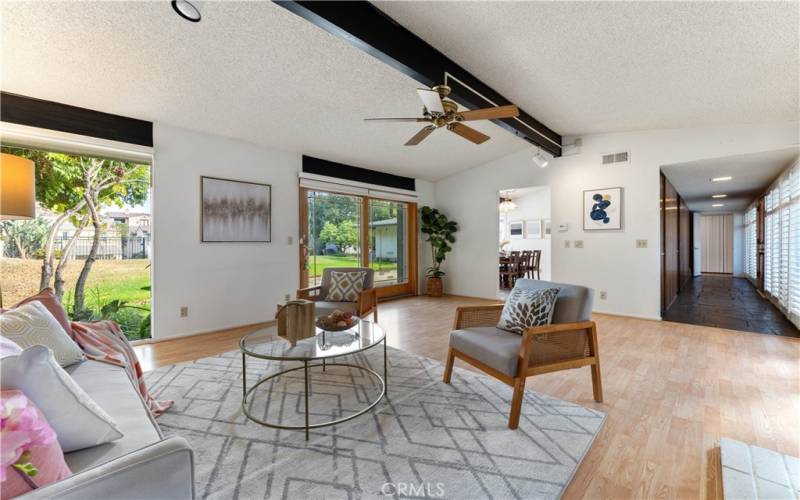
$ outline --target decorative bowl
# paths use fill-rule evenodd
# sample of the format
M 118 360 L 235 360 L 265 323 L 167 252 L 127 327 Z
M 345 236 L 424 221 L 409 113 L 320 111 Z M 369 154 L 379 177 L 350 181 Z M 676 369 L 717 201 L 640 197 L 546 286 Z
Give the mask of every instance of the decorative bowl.
M 360 320 L 360 318 L 356 316 L 352 316 L 347 322 L 348 324 L 344 326 L 339 326 L 329 317 L 324 316 L 317 318 L 316 322 L 316 326 L 321 329 L 330 332 L 335 332 L 344 331 L 352 328 L 357 325 Z

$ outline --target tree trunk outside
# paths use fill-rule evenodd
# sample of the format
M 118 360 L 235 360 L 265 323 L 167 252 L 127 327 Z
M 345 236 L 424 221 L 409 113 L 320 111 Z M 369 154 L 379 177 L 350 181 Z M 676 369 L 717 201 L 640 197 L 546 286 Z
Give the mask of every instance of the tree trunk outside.
M 41 276 L 39 290 L 49 287 L 53 271 L 54 249 L 55 240 L 57 233 L 64 221 L 83 208 L 85 202 L 80 202 L 78 205 L 60 215 L 53 223 L 48 230 L 48 234 L 45 242 Z
M 66 268 L 73 249 L 77 240 L 82 232 L 88 224 L 90 220 L 90 215 L 87 214 L 76 229 L 74 233 L 70 238 L 64 247 L 54 274 L 54 282 L 55 294 L 60 302 L 61 301 L 64 293 L 64 282 L 63 273 Z
M 96 209 L 96 199 L 92 199 L 94 195 L 84 195 L 94 229 L 94 234 L 91 248 L 86 260 L 76 282 L 75 286 L 73 315 L 79 315 L 85 310 L 85 285 L 97 255 L 99 248 L 102 229 L 102 223 Z
M 24 247 L 18 237 L 17 237 L 7 230 L 5 230 L 6 235 L 10 238 L 16 248 L 18 252 L 19 258 L 23 259 L 27 259 L 28 257 Z

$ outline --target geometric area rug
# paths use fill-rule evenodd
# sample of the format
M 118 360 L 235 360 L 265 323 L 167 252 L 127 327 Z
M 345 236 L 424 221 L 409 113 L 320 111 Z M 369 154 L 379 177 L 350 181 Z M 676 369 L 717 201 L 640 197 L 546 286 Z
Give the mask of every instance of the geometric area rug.
M 165 434 L 184 436 L 194 449 L 196 493 L 199 498 L 280 498 L 285 499 L 410 497 L 468 499 L 483 498 L 560 498 L 604 423 L 605 413 L 527 390 L 517 431 L 506 428 L 512 388 L 487 376 L 455 367 L 450 386 L 442 383 L 443 363 L 388 347 L 388 394 L 372 411 L 337 426 L 313 429 L 307 442 L 303 432 L 268 428 L 251 421 L 241 412 L 242 362 L 239 350 L 186 363 L 163 367 L 144 375 L 149 388 L 156 398 L 176 400 L 175 405 L 157 420 Z M 363 408 L 379 394 L 379 386 L 372 376 L 356 369 L 328 366 L 324 374 L 319 366 L 312 369 L 310 397 L 311 423 L 340 418 Z M 269 421 L 293 425 L 303 424 L 303 381 L 301 369 L 261 385 L 251 399 L 250 412 Z M 248 388 L 264 375 L 299 364 L 247 358 Z M 383 350 L 380 346 L 336 361 L 365 365 L 383 374 Z

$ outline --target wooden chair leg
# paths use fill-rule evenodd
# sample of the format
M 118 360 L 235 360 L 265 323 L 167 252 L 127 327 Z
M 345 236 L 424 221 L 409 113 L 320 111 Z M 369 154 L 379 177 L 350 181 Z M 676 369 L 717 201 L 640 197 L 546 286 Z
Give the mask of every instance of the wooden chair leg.
M 512 430 L 517 428 L 519 423 L 521 408 L 524 397 L 524 390 L 526 378 L 524 377 L 520 377 L 515 379 L 513 396 L 512 397 L 508 426 Z
M 593 394 L 595 401 L 599 402 L 603 401 L 601 374 L 600 365 L 600 358 L 598 345 L 596 325 L 593 324 L 589 332 L 590 350 L 596 361 L 591 366 L 591 372 L 593 388 Z
M 445 384 L 450 384 L 452 372 L 454 364 L 455 353 L 453 349 L 449 347 L 444 373 L 443 380 Z
M 591 365 L 591 371 L 593 390 L 593 394 L 595 401 L 599 402 L 603 402 L 603 394 L 602 387 L 600 366 L 598 361 L 597 363 Z

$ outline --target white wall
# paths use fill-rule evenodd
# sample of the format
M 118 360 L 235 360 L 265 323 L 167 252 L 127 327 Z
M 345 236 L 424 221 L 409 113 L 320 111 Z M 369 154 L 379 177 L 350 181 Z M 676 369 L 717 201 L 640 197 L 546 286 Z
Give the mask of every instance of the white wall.
M 798 142 L 798 122 L 734 127 L 648 131 L 584 136 L 580 155 L 557 158 L 545 169 L 537 168 L 531 160 L 534 149 L 519 152 L 441 180 L 436 183 L 435 197 L 438 207 L 461 225 L 455 250 L 443 266 L 449 275 L 444 284 L 448 293 L 490 298 L 494 296 L 496 267 L 497 193 L 500 189 L 524 187 L 534 185 L 550 185 L 552 198 L 552 277 L 554 281 L 580 284 L 607 291 L 608 300 L 595 300 L 595 310 L 641 317 L 659 318 L 660 288 L 659 172 L 661 165 L 776 149 Z M 582 227 L 582 190 L 616 186 L 624 187 L 623 230 L 615 232 L 583 232 Z M 631 164 L 623 166 L 600 167 L 600 154 L 630 150 Z M 566 241 L 583 240 L 584 248 L 563 248 Z M 635 248 L 636 239 L 648 239 L 648 248 Z M 567 232 L 558 232 L 558 224 L 568 224 Z
M 541 220 L 543 225 L 545 219 L 550 219 L 551 214 L 550 207 L 551 197 L 549 187 L 540 189 L 512 199 L 517 206 L 517 209 L 507 214 L 499 214 L 499 220 L 506 226 L 505 233 L 507 240 L 509 232 L 507 224 L 512 221 Z M 541 250 L 540 275 L 542 280 L 550 280 L 551 274 L 551 239 L 533 239 L 525 238 L 523 239 L 510 239 L 506 250 Z M 494 283 L 497 284 L 497 278 Z
M 153 336 L 155 340 L 265 321 L 273 319 L 276 306 L 288 292 L 293 296 L 298 284 L 298 176 L 301 166 L 301 154 L 274 151 L 248 143 L 155 123 L 154 128 L 153 203 L 154 225 L 153 294 Z M 272 184 L 272 243 L 200 243 L 200 175 Z M 180 318 L 180 306 L 189 306 L 189 317 Z
M 153 198 L 153 338 L 157 340 L 272 320 L 276 305 L 289 293 L 293 298 L 299 283 L 298 230 L 298 177 L 302 163 L 301 153 L 277 151 L 249 143 L 156 123 L 154 130 Z M 200 177 L 204 175 L 272 184 L 272 243 L 200 243 Z M 416 180 L 420 205 L 434 205 L 434 188 L 431 182 Z M 421 282 L 424 286 L 424 263 L 431 259 L 427 246 L 420 244 L 420 265 Z M 189 306 L 189 317 L 180 318 L 180 306 Z

